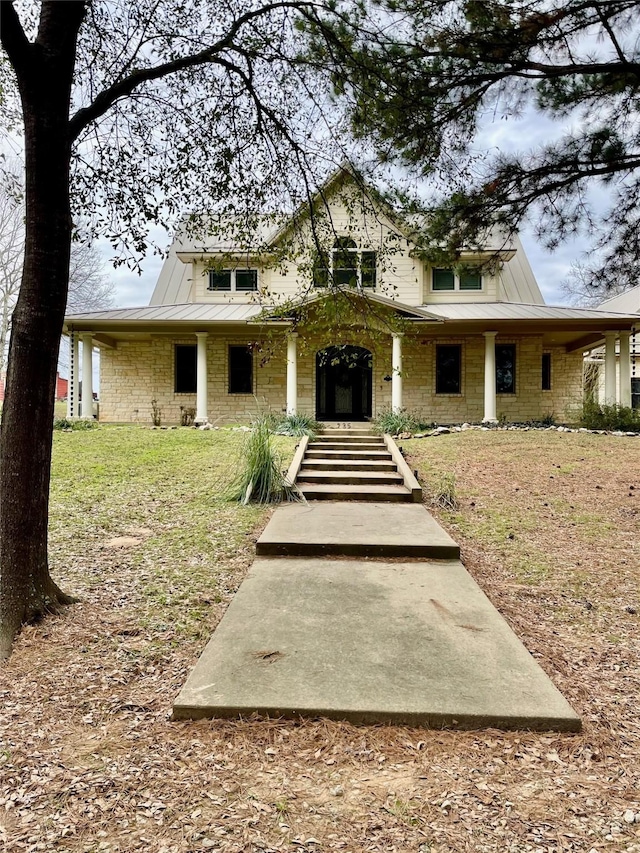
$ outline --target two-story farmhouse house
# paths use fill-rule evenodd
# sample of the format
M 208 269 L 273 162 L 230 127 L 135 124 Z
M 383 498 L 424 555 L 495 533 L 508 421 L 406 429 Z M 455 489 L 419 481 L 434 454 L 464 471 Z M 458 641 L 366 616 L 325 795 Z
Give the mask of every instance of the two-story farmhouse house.
M 71 315 L 65 319 L 71 354 L 69 416 L 80 416 L 78 386 L 92 390 L 92 348 L 100 348 L 100 419 L 109 422 L 149 422 L 153 400 L 165 423 L 180 423 L 181 413 L 194 408 L 197 422 L 236 422 L 248 420 L 260 403 L 278 411 L 307 413 L 323 421 L 362 421 L 387 408 L 410 410 L 439 423 L 542 420 L 548 414 L 565 421 L 581 400 L 583 353 L 600 342 L 629 361 L 629 336 L 638 318 L 629 313 L 546 306 L 520 242 L 491 237 L 481 251 L 466 252 L 455 269 L 431 265 L 417 247 L 416 231 L 396 219 L 374 195 L 363 190 L 344 169 L 329 180 L 315 201 L 285 221 L 261 218 L 250 235 L 177 236 L 165 262 L 149 306 Z M 628 401 L 631 383 L 623 378 L 616 391 L 615 376 L 605 390 L 608 400 Z M 82 367 L 77 342 L 82 341 Z

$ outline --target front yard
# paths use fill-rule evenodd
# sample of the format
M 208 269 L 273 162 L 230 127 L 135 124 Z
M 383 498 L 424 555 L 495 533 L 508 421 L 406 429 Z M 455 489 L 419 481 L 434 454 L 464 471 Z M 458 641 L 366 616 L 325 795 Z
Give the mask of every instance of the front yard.
M 412 467 L 419 471 L 428 493 L 437 491 L 443 474 L 454 472 L 458 509 L 437 512 L 461 546 L 466 566 L 585 721 L 580 735 L 434 732 L 403 727 L 361 727 L 325 721 L 170 722 L 171 704 L 252 560 L 254 540 L 269 511 L 231 505 L 220 499 L 243 435 L 235 432 L 104 427 L 94 431 L 55 434 L 51 553 L 54 577 L 82 601 L 62 614 L 23 631 L 11 660 L 0 670 L 0 837 L 8 850 L 128 853 L 245 853 L 351 851 L 414 853 L 640 850 L 640 439 L 555 433 L 475 432 L 402 442 Z M 282 439 L 283 454 L 290 455 L 295 442 Z

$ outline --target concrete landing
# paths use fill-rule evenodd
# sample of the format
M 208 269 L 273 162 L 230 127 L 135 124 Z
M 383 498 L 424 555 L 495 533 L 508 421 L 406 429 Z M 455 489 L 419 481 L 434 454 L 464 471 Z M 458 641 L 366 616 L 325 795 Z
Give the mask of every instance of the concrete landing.
M 257 558 L 174 705 L 174 718 L 227 717 L 257 713 L 276 717 L 323 716 L 360 722 L 389 721 L 435 727 L 520 729 L 578 731 L 581 725 L 577 716 L 459 562 L 383 562 L 313 558 Z M 298 521 L 305 536 L 313 532 L 313 514 L 330 507 L 278 509 L 273 518 L 291 510 L 301 512 Z M 323 516 L 324 522 L 350 532 L 343 515 L 352 507 L 340 504 L 337 516 Z M 402 514 L 423 509 L 405 504 Z M 385 514 L 395 507 L 384 505 Z M 375 522 L 367 530 L 376 533 Z
M 459 559 L 459 547 L 455 542 L 420 504 L 372 502 L 363 503 L 316 502 L 307 504 L 296 503 L 279 507 L 274 514 L 257 542 L 256 553 L 261 556 L 274 555 L 301 556 L 335 555 L 369 557 L 414 557 L 438 559 Z

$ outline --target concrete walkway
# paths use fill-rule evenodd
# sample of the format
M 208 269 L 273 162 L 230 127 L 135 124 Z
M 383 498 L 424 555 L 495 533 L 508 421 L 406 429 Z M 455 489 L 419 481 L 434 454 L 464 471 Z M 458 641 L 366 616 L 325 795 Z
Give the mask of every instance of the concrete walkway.
M 174 718 L 231 717 L 255 713 L 277 717 L 322 716 L 359 722 L 392 722 L 440 727 L 578 731 L 581 721 L 460 563 L 456 544 L 421 505 L 323 502 L 278 507 L 259 540 L 255 562 L 174 704 Z

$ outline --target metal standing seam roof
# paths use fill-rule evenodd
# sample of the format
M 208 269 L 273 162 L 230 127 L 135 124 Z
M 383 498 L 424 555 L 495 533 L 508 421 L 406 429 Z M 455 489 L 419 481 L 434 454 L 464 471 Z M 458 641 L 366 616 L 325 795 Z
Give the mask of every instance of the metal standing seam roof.
M 640 284 L 628 290 L 601 302 L 597 309 L 601 310 L 614 311 L 619 312 L 640 313 Z
M 626 314 L 593 309 L 533 304 L 497 302 L 485 302 L 481 303 L 459 303 L 423 304 L 421 309 L 445 320 L 455 321 L 492 320 L 500 321 L 521 320 L 541 321 L 550 320 L 583 320 L 604 321 L 608 319 L 614 322 L 622 320 L 633 321 L 633 317 Z
M 264 309 L 261 305 L 242 303 L 187 303 L 178 305 L 166 305 L 126 308 L 74 314 L 65 318 L 65 325 L 71 325 L 75 322 L 97 321 L 102 322 L 163 322 L 232 322 L 243 323 L 261 314 Z
M 594 309 L 498 302 L 427 304 L 419 306 L 410 306 L 376 295 L 375 301 L 413 315 L 414 319 L 420 319 L 444 322 L 503 321 L 576 321 L 610 321 L 613 325 L 618 321 L 632 322 L 637 318 L 632 315 Z M 163 322 L 206 323 L 247 323 L 269 310 L 270 306 L 263 306 L 253 303 L 231 303 L 189 303 L 174 305 L 163 305 L 116 309 L 70 315 L 65 318 L 65 326 L 93 321 L 101 323 L 158 323 Z

